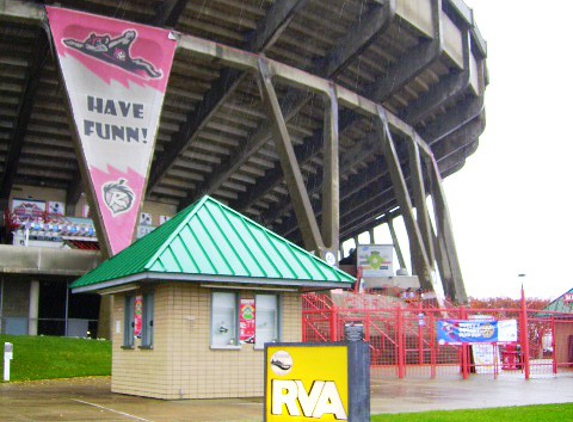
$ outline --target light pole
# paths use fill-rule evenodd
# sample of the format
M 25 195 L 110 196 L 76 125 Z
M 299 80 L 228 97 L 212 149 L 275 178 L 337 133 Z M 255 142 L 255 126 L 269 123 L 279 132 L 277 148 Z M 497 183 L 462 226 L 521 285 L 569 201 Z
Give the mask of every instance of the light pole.
M 525 379 L 528 380 L 530 377 L 529 354 L 529 339 L 528 320 L 527 309 L 523 284 L 522 280 L 521 289 L 521 327 L 520 331 L 521 337 L 522 353 L 523 367 Z M 522 273 L 518 274 L 518 278 L 524 278 L 527 274 Z

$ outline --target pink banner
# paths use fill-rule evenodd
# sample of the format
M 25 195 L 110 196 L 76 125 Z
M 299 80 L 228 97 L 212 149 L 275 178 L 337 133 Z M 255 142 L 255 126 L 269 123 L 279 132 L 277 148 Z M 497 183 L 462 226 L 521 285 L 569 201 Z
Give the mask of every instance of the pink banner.
M 114 255 L 131 244 L 133 237 L 151 163 L 163 100 L 176 46 L 176 37 L 171 31 L 54 7 L 46 7 L 50 25 L 63 77 L 67 90 L 85 165 L 87 169 L 100 223 L 106 233 L 99 233 L 104 239 L 110 254 Z
M 241 344 L 250 343 L 255 343 L 255 303 L 254 299 L 241 299 L 239 313 L 240 335 L 239 339 Z

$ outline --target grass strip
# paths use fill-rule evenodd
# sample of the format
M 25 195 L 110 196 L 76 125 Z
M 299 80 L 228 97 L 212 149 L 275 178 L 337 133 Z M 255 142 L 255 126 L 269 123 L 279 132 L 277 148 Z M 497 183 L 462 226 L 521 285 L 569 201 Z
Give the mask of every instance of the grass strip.
M 388 421 L 395 422 L 467 422 L 469 421 L 484 422 L 558 422 L 573 421 L 573 404 L 553 404 L 549 405 L 539 405 L 482 409 L 443 411 L 435 411 L 419 413 L 385 414 L 371 416 L 371 422 L 384 422 Z
M 22 336 L 0 335 L 0 346 L 2 353 L 1 359 L 3 368 L 4 348 L 4 343 L 9 342 L 13 344 L 13 358 L 10 369 L 11 374 L 10 381 L 20 381 L 78 377 L 93 376 L 109 376 L 111 372 L 111 342 L 102 340 L 45 336 Z

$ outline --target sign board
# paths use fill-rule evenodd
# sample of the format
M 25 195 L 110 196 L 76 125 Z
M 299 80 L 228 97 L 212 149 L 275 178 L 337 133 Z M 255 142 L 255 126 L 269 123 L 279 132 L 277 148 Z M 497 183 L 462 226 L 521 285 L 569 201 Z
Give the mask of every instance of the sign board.
M 372 244 L 370 245 L 357 245 L 357 265 L 362 271 L 362 278 L 381 277 L 394 277 L 393 260 L 394 245 L 380 245 Z
M 503 342 L 512 342 L 517 341 L 517 322 L 514 320 L 494 321 L 446 320 L 441 320 L 436 322 L 437 338 L 440 345 L 449 344 L 457 345 L 462 344 L 483 344 Z
M 349 408 L 349 398 L 348 349 L 346 345 L 324 344 L 276 344 L 267 344 L 265 348 L 265 403 L 264 418 L 265 422 L 286 421 L 341 421 L 348 420 Z
M 239 325 L 240 329 L 239 336 L 239 340 L 242 345 L 247 343 L 252 344 L 255 342 L 255 300 L 242 298 L 240 302 L 239 315 Z
M 105 251 L 110 255 L 114 255 L 132 243 L 153 154 L 161 110 L 177 42 L 175 34 L 167 30 L 55 7 L 46 7 L 51 31 L 69 101 L 81 158 L 82 173 L 89 184 L 92 203 L 96 209 L 98 228 Z

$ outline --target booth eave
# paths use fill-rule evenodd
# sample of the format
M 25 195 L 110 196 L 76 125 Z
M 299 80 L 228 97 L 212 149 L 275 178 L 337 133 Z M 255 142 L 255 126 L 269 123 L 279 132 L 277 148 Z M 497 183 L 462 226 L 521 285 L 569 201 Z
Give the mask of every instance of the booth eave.
M 289 291 L 311 292 L 325 290 L 350 288 L 353 283 L 344 281 L 331 281 L 319 282 L 311 280 L 292 280 L 261 278 L 218 276 L 208 276 L 200 274 L 148 273 L 136 274 L 121 278 L 104 281 L 91 285 L 72 287 L 72 293 L 98 293 L 104 295 L 133 290 L 143 286 L 159 283 L 172 282 L 195 283 L 205 288 L 220 289 L 227 289 L 231 288 L 242 289 Z
M 118 286 L 129 283 L 155 280 L 159 282 L 176 281 L 199 282 L 215 281 L 231 284 L 280 285 L 315 290 L 349 287 L 356 279 L 341 270 L 328 264 L 312 254 L 210 197 L 206 196 L 127 248 L 103 263 L 70 285 L 74 293 L 107 290 L 107 286 Z

